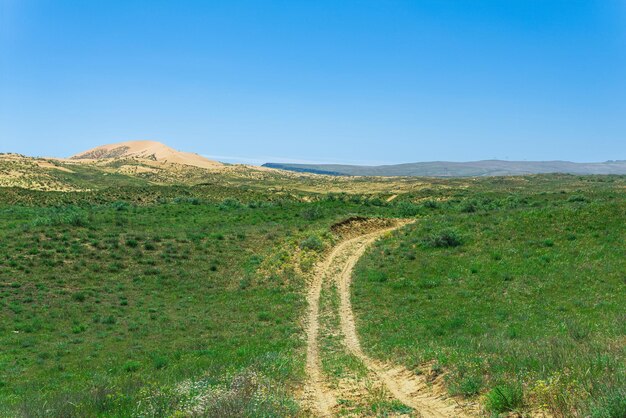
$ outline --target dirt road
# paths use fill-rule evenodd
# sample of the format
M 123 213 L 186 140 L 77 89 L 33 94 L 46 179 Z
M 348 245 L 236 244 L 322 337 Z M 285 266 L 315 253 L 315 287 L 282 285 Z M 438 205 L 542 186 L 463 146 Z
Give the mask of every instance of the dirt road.
M 352 272 L 356 263 L 370 244 L 383 235 L 406 224 L 406 222 L 399 222 L 393 227 L 388 226 L 344 241 L 337 245 L 326 259 L 318 265 L 308 294 L 307 349 L 307 361 L 306 370 L 308 379 L 305 391 L 305 400 L 319 416 L 333 416 L 337 410 L 338 400 L 343 397 L 338 388 L 331 388 L 322 372 L 320 364 L 319 333 L 320 327 L 319 308 L 321 288 L 324 282 L 334 281 L 339 291 L 340 301 L 340 330 L 335 330 L 343 333 L 345 348 L 348 352 L 357 357 L 397 400 L 414 409 L 414 415 L 427 418 L 460 417 L 472 416 L 449 398 L 440 390 L 436 393 L 427 382 L 425 377 L 414 373 L 401 366 L 392 366 L 368 357 L 361 348 L 350 300 L 350 289 Z

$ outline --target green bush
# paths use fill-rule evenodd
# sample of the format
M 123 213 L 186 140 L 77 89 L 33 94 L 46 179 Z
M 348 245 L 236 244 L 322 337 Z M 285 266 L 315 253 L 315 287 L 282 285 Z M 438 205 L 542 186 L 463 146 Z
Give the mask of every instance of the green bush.
M 406 217 L 411 217 L 416 216 L 419 212 L 421 207 L 411 202 L 407 202 L 405 201 L 403 202 L 399 202 L 397 205 L 398 211 L 401 216 Z
M 602 398 L 595 401 L 595 405 L 591 409 L 591 418 L 621 418 L 626 417 L 626 388 L 625 390 L 612 392 Z
M 423 207 L 431 209 L 436 209 L 439 207 L 439 203 L 437 201 L 431 200 L 427 200 L 422 203 L 422 205 Z
M 83 292 L 77 292 L 72 295 L 72 299 L 78 302 L 82 302 L 85 301 L 86 297 L 86 294 Z
M 130 373 L 140 370 L 141 364 L 137 361 L 136 361 L 131 360 L 126 362 L 123 366 L 123 370 Z
M 460 211 L 463 213 L 473 213 L 477 211 L 478 209 L 478 205 L 475 201 L 471 200 L 470 201 L 464 202 L 461 206 Z
M 300 243 L 300 248 L 303 249 L 308 250 L 319 251 L 323 250 L 324 246 L 324 245 L 320 238 L 314 235 L 312 235 L 305 239 Z
M 174 203 L 179 204 L 185 204 L 185 203 L 194 205 L 198 205 L 201 203 L 199 199 L 194 197 L 178 197 L 173 200 Z
M 59 209 L 53 210 L 48 216 L 39 216 L 32 221 L 32 226 L 56 226 L 67 225 L 81 227 L 86 227 L 89 223 L 85 214 L 76 210 L 76 209 L 70 207 L 66 209 Z
M 463 378 L 458 386 L 458 390 L 462 395 L 467 396 L 473 396 L 479 393 L 483 385 L 483 381 L 482 377 L 478 376 L 471 376 L 471 375 Z
M 269 312 L 263 311 L 261 312 L 259 312 L 257 316 L 258 320 L 265 322 L 267 322 L 271 320 L 272 318 L 271 314 Z
M 219 205 L 219 209 L 222 210 L 236 209 L 243 208 L 244 206 L 240 201 L 234 198 L 228 198 L 223 200 L 221 204 Z
M 374 206 L 378 206 L 379 207 L 384 205 L 385 203 L 384 201 L 377 197 L 376 198 L 370 199 L 368 199 L 365 203 L 368 205 Z
M 517 385 L 501 385 L 495 387 L 487 393 L 486 398 L 485 406 L 488 411 L 496 413 L 511 412 L 523 406 L 523 392 L 521 386 Z
M 436 248 L 457 247 L 463 244 L 463 241 L 461 237 L 456 231 L 452 230 L 445 230 L 433 234 L 423 240 L 423 244 L 427 247 Z
M 308 220 L 310 221 L 319 219 L 323 217 L 323 212 L 318 206 L 315 206 L 304 209 L 300 214 L 303 219 Z
M 87 329 L 86 325 L 82 324 L 77 324 L 73 326 L 72 326 L 71 330 L 73 334 L 78 334 L 83 332 Z
M 581 195 L 573 195 L 568 198 L 568 202 L 588 202 L 589 200 L 585 196 Z
M 158 355 L 157 356 L 153 356 L 153 364 L 154 368 L 158 370 L 167 367 L 167 366 L 169 362 L 167 358 L 168 357 Z
M 112 207 L 117 211 L 126 211 L 130 208 L 130 204 L 124 201 L 113 202 Z

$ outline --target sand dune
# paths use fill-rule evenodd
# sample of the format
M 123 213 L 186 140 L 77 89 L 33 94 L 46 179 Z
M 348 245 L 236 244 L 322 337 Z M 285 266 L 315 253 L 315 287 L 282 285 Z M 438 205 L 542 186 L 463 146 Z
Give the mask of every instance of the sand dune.
M 175 150 L 159 142 L 144 140 L 139 141 L 130 141 L 104 145 L 89 150 L 70 157 L 73 160 L 95 160 L 125 158 L 137 158 L 167 163 L 171 163 L 187 165 L 210 169 L 222 167 L 221 163 L 207 159 L 195 153 L 183 152 Z

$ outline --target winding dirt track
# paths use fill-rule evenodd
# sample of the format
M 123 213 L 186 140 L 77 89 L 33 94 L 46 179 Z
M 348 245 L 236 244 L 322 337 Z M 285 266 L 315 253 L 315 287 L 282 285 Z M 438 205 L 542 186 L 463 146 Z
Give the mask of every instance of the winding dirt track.
M 356 263 L 370 244 L 383 235 L 406 224 L 406 221 L 390 228 L 388 227 L 344 241 L 335 247 L 329 256 L 318 265 L 308 294 L 307 351 L 307 359 L 306 370 L 308 379 L 305 389 L 305 399 L 315 410 L 319 416 L 332 417 L 337 406 L 337 396 L 326 382 L 320 364 L 320 356 L 318 343 L 319 331 L 319 304 L 322 285 L 325 280 L 334 280 L 340 293 L 340 323 L 346 349 L 360 360 L 384 385 L 395 398 L 404 404 L 414 408 L 416 415 L 426 418 L 461 417 L 472 416 L 443 395 L 436 395 L 426 381 L 425 377 L 416 374 L 401 366 L 391 366 L 367 356 L 363 351 L 360 345 L 350 301 L 350 288 L 352 272 Z

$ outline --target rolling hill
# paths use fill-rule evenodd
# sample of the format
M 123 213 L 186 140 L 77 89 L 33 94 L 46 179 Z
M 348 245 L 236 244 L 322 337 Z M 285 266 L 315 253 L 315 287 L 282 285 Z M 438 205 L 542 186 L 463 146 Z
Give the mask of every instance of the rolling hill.
M 98 160 L 130 158 L 150 160 L 159 162 L 180 164 L 210 169 L 224 166 L 221 163 L 207 159 L 195 153 L 183 152 L 175 150 L 159 142 L 144 140 L 139 141 L 130 141 L 104 145 L 79 153 L 69 158 L 73 160 Z
M 502 176 L 557 173 L 587 175 L 596 174 L 626 174 L 626 160 L 601 162 L 597 163 L 577 163 L 565 161 L 519 161 L 485 160 L 470 162 L 447 162 L 443 161 L 411 163 L 392 165 L 366 166 L 331 164 L 301 164 L 279 163 L 265 163 L 264 167 L 293 171 L 342 176 L 414 176 L 437 177 L 461 177 Z
M 6 347 L 0 359 L 0 417 L 67 416 L 403 416 L 429 411 L 439 417 L 510 416 L 623 418 L 625 413 L 623 290 L 626 176 L 578 176 L 554 174 L 500 177 L 359 177 L 319 175 L 240 165 L 195 166 L 213 162 L 152 142 L 145 141 L 102 146 L 68 159 L 37 158 L 16 154 L 0 154 L 0 324 L 0 346 Z

